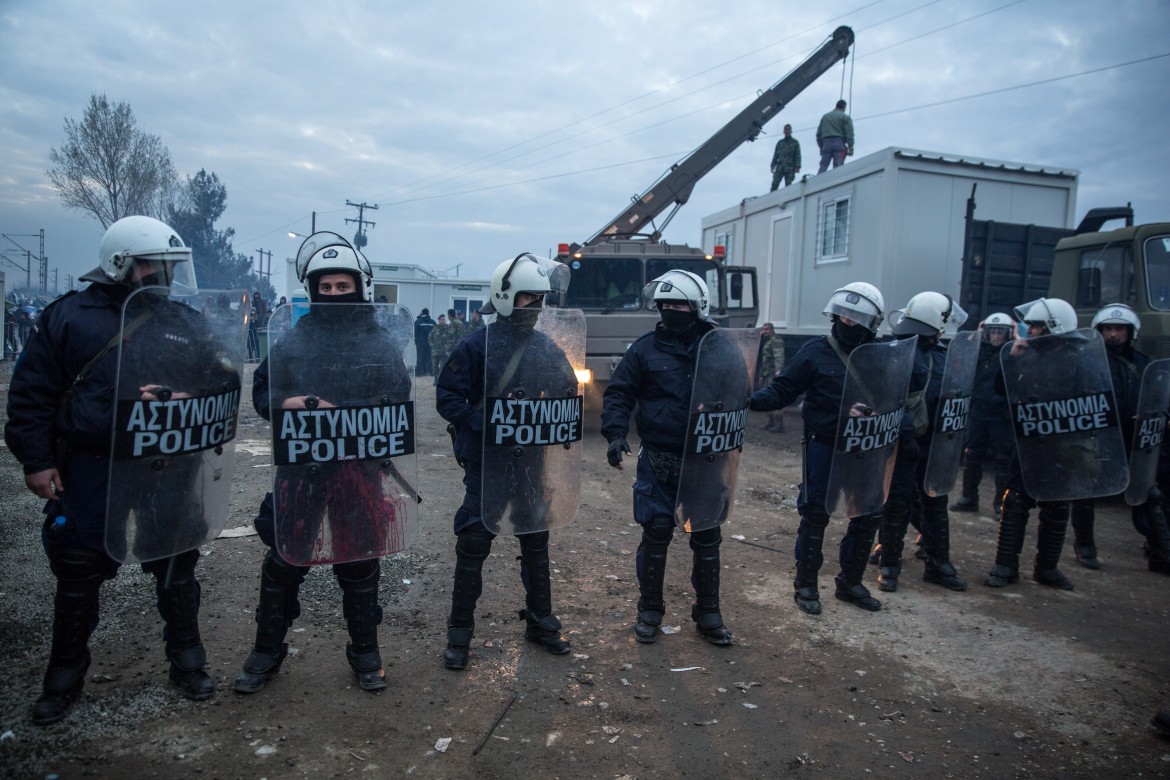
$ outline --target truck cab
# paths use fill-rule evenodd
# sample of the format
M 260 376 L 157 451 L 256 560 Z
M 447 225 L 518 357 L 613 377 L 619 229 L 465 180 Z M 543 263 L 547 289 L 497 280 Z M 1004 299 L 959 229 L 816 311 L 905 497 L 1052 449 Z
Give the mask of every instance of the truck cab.
M 720 246 L 711 255 L 693 247 L 635 240 L 616 240 L 572 249 L 562 244 L 557 259 L 569 265 L 572 274 L 565 305 L 584 311 L 587 325 L 586 366 L 589 372 L 590 392 L 600 391 L 633 341 L 654 328 L 659 319 L 657 310 L 643 301 L 642 290 L 647 283 L 672 269 L 691 271 L 705 278 L 711 298 L 711 317 L 722 327 L 754 327 L 759 315 L 756 269 L 751 267 L 725 266 Z
M 1098 310 L 1109 303 L 1120 302 L 1128 305 L 1140 316 L 1142 325 L 1137 338 L 1136 348 L 1156 359 L 1170 357 L 1170 223 L 1152 223 L 1133 226 L 1131 211 L 1126 226 L 1112 230 L 1081 232 L 1063 239 L 1056 245 L 1049 295 L 1067 300 L 1075 306 L 1081 327 L 1087 327 Z

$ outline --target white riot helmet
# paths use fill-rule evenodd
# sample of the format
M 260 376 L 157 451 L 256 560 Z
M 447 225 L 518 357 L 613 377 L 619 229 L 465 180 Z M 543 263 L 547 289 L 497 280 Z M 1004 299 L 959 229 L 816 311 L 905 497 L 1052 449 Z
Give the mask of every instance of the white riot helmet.
M 1107 305 L 1097 312 L 1091 321 L 1091 327 L 1099 330 L 1100 325 L 1124 325 L 1131 327 L 1131 338 L 1136 337 L 1141 325 L 1139 316 L 1128 305 L 1120 303 L 1113 303 Z
M 567 266 L 562 263 L 525 252 L 499 264 L 493 273 L 491 283 L 490 300 L 480 310 L 481 315 L 497 313 L 502 317 L 510 317 L 514 310 L 515 296 L 519 293 L 529 293 L 543 298 L 550 293 L 562 293 L 567 291 L 570 271 Z
M 992 334 L 998 332 L 1002 332 L 1005 338 L 1010 338 L 1015 328 L 1015 322 L 1009 315 L 997 312 L 990 315 L 983 321 L 982 326 L 983 336 L 984 340 L 989 340 Z
M 912 297 L 904 309 L 898 312 L 892 324 L 892 331 L 895 335 L 902 336 L 912 335 L 935 336 L 944 332 L 954 333 L 967 320 L 967 313 L 948 295 L 935 292 L 922 292 Z
M 871 332 L 876 332 L 883 319 L 884 301 L 882 294 L 875 286 L 864 282 L 855 282 L 846 285 L 833 292 L 822 314 L 847 318 L 861 325 Z
M 1015 308 L 1015 313 L 1019 321 L 1028 324 L 1039 324 L 1046 328 L 1051 335 L 1057 335 L 1071 333 L 1077 329 L 1077 316 L 1075 311 L 1069 303 L 1061 299 L 1055 298 L 1040 298 L 1034 301 L 1023 304 Z
M 101 273 L 111 281 L 128 283 L 137 286 L 145 284 L 188 288 L 195 292 L 196 286 L 191 251 L 174 229 L 159 220 L 145 216 L 129 216 L 114 222 L 105 232 L 99 248 L 99 265 Z M 159 264 L 158 278 L 133 279 L 132 270 L 136 264 L 150 262 Z
M 680 270 L 670 270 L 647 284 L 643 289 L 643 298 L 649 306 L 665 301 L 686 302 L 700 320 L 709 320 L 709 289 L 703 278 L 692 272 Z
M 368 260 L 340 235 L 326 230 L 308 236 L 299 249 L 295 263 L 297 278 L 305 286 L 311 301 L 317 301 L 316 278 L 325 273 L 347 273 L 353 276 L 361 299 L 370 303 L 373 298 L 372 273 Z

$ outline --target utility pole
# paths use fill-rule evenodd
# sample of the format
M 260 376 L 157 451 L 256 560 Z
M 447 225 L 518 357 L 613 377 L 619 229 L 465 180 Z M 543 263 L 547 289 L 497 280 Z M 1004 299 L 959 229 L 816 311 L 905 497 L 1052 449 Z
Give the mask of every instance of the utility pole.
M 361 249 L 367 244 L 367 239 L 365 233 L 364 226 L 368 224 L 371 228 L 377 224 L 372 221 L 364 220 L 364 209 L 377 210 L 378 204 L 371 205 L 364 203 L 353 203 L 347 199 L 346 206 L 355 207 L 359 209 L 359 216 L 356 220 L 348 218 L 344 219 L 346 223 L 358 223 L 358 230 L 354 238 L 354 244 L 356 248 Z
M 259 255 L 258 272 L 258 276 L 264 277 L 270 281 L 271 271 L 271 266 L 272 250 L 267 250 L 259 249 L 255 251 Z M 265 257 L 267 254 L 268 266 L 268 270 L 264 271 L 265 263 Z
M 39 244 L 39 272 L 41 292 L 45 294 L 48 290 L 48 259 L 45 255 L 44 248 L 44 228 L 39 231 L 40 246 Z
M 38 256 L 40 262 L 39 277 L 41 288 L 41 292 L 45 292 L 47 281 L 47 260 L 44 256 L 44 232 L 42 228 L 38 234 L 6 234 L 0 233 L 0 237 L 4 238 L 26 254 L 27 263 L 24 269 L 26 273 L 26 288 L 31 291 L 32 287 L 31 280 L 31 262 L 32 252 L 19 244 L 15 239 L 25 237 L 40 238 L 40 250 Z

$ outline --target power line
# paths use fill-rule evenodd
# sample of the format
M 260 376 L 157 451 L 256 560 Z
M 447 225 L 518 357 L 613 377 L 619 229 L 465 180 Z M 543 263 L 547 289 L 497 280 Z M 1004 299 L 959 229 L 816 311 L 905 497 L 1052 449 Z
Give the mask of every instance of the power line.
M 855 119 L 859 121 L 877 118 L 929 108 L 1027 88 L 1061 81 L 1161 59 L 1170 56 L 1170 52 L 1160 54 L 1103 67 L 1002 88 L 944 100 L 869 115 Z
M 1042 85 L 1121 68 L 1170 57 L 1170 52 L 1079 72 L 949 99 L 860 117 L 854 117 L 855 121 L 862 121 L 939 106 Z M 563 172 L 519 181 L 393 201 L 390 205 L 399 205 L 453 196 L 470 194 L 588 173 L 631 165 L 665 158 L 676 159 L 689 152 L 683 152 L 678 154 L 657 156 L 574 171 Z M 812 128 L 801 128 L 806 131 Z
M 781 40 L 731 59 L 679 80 L 659 89 L 651 91 L 547 132 L 484 156 L 442 173 L 419 180 L 398 190 L 404 194 L 451 183 L 453 188 L 464 188 L 497 177 L 500 173 L 493 173 L 463 184 L 454 183 L 470 175 L 491 169 L 500 165 L 605 128 L 662 107 L 688 98 L 798 56 L 799 52 L 730 76 L 689 92 L 640 109 L 603 123 L 568 135 L 535 148 L 526 150 L 463 174 L 446 178 L 421 188 L 416 185 L 461 169 L 513 149 L 517 149 L 552 134 L 605 114 L 618 108 L 658 93 L 703 74 L 708 73 L 804 34 L 825 25 L 821 24 L 802 32 L 791 35 Z M 548 162 L 626 137 L 634 133 L 654 128 L 725 104 L 730 100 L 722 100 L 718 103 L 695 110 L 581 147 L 507 171 L 511 173 L 540 164 Z M 1021 3 L 1026 0 L 1014 0 L 1006 4 L 942 26 L 875 51 L 884 51 L 998 12 Z M 943 0 L 929 0 L 923 4 L 888 17 L 858 30 L 862 31 L 874 29 L 884 24 L 923 10 Z M 860 7 L 850 14 L 880 4 L 881 0 Z M 452 192 L 451 187 L 441 192 Z M 850 56 L 856 58 L 855 50 Z M 844 86 L 845 70 L 842 76 Z M 850 86 L 853 77 L 850 73 Z

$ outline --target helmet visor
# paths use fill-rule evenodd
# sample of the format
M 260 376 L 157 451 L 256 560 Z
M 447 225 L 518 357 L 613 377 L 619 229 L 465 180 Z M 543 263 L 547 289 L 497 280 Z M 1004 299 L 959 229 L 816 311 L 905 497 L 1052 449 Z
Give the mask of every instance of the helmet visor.
M 183 253 L 154 254 L 135 256 L 125 281 L 132 286 L 165 288 L 181 295 L 192 295 L 198 292 L 194 266 L 189 252 Z
M 881 315 L 876 312 L 868 301 L 853 294 L 859 301 L 855 304 L 846 300 L 844 296 L 836 296 L 829 303 L 823 313 L 830 315 L 835 315 L 840 318 L 847 319 L 864 327 L 874 333 L 881 321 Z

